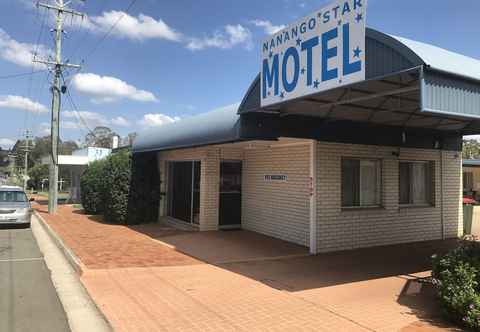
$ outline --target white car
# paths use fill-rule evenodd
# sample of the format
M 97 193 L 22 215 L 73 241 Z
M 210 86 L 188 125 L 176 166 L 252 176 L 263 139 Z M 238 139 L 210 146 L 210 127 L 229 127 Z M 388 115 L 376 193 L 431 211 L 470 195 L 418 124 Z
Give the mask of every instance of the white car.
M 29 200 L 23 189 L 19 187 L 9 186 L 0 186 L 0 224 L 17 224 L 30 225 L 33 209 L 31 208 L 30 201 L 33 201 L 33 198 Z

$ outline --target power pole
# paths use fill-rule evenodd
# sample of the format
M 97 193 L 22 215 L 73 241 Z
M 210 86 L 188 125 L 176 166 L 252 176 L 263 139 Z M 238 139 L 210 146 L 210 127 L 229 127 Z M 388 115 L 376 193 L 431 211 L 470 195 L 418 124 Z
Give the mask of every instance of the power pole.
M 28 154 L 30 150 L 29 149 L 29 142 L 31 137 L 30 132 L 31 131 L 27 130 L 25 132 L 25 137 L 24 156 L 24 172 L 23 178 L 24 182 L 23 187 L 25 191 L 27 190 L 28 174 Z
M 51 128 L 51 160 L 49 170 L 49 192 L 48 211 L 51 215 L 56 212 L 58 200 L 58 149 L 59 127 L 59 117 L 61 101 L 61 91 L 62 93 L 61 81 L 62 71 L 64 67 L 75 68 L 80 68 L 80 66 L 67 63 L 62 63 L 61 50 L 62 50 L 63 16 L 66 14 L 83 17 L 85 15 L 75 11 L 66 7 L 70 1 L 65 5 L 64 0 L 56 0 L 54 5 L 42 3 L 37 3 L 38 6 L 43 7 L 47 9 L 56 11 L 56 28 L 54 29 L 55 35 L 55 61 L 39 60 L 34 59 L 34 62 L 42 63 L 48 66 L 53 66 L 54 75 L 52 87 L 52 105 Z

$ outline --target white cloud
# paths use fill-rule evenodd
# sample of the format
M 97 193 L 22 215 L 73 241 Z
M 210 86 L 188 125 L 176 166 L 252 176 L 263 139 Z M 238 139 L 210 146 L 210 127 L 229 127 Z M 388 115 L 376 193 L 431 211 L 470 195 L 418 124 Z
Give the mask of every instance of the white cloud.
M 158 127 L 166 124 L 175 122 L 180 120 L 180 118 L 178 117 L 171 117 L 167 115 L 158 113 L 154 114 L 149 113 L 151 114 L 145 114 L 142 119 L 138 121 L 138 124 L 144 127 Z
M 101 114 L 96 112 L 84 111 L 78 111 L 80 112 L 72 111 L 64 111 L 60 114 L 66 118 L 73 118 L 78 120 L 75 122 L 76 128 L 71 124 L 67 124 L 66 129 L 78 129 L 79 127 L 78 125 L 82 120 L 86 122 L 87 126 L 92 127 L 101 126 L 105 126 L 109 124 L 109 121 Z
M 61 121 L 60 126 L 61 129 L 67 129 L 76 130 L 80 129 L 78 123 L 71 121 Z
M 247 49 L 252 49 L 252 35 L 249 29 L 239 24 L 237 25 L 226 25 L 222 31 L 216 31 L 213 35 L 202 38 L 191 38 L 186 47 L 191 50 L 201 50 L 207 48 L 212 48 L 229 49 L 239 45 L 243 45 Z
M 45 68 L 45 66 L 37 63 L 35 64 L 32 62 L 35 51 L 37 52 L 37 58 L 46 59 L 52 54 L 51 50 L 47 49 L 44 45 L 40 45 L 39 44 L 37 48 L 34 44 L 26 43 L 22 43 L 15 40 L 10 37 L 4 30 L 0 28 L 0 58 L 23 67 Z
M 38 131 L 39 135 L 44 136 L 49 136 L 51 133 L 50 127 L 50 123 L 44 122 L 43 122 L 38 125 Z
M 114 125 L 122 127 L 129 127 L 131 125 L 129 121 L 123 117 L 121 116 L 117 116 L 119 117 L 112 118 L 111 123 Z
M 250 22 L 255 26 L 263 28 L 264 32 L 269 35 L 275 34 L 286 27 L 286 25 L 273 25 L 272 22 L 271 22 L 267 20 L 254 20 Z
M 79 73 L 74 76 L 72 80 L 72 84 L 75 89 L 80 92 L 89 95 L 93 97 L 92 101 L 96 103 L 104 103 L 113 102 L 123 98 L 144 102 L 157 102 L 158 100 L 153 93 L 145 90 L 140 90 L 133 86 L 117 78 L 108 76 L 101 76 L 91 73 Z
M 8 149 L 12 148 L 15 143 L 15 141 L 7 138 L 0 138 L 0 147 L 3 149 Z
M 105 12 L 100 16 L 91 17 L 88 23 L 86 23 L 86 27 L 92 30 L 104 32 L 109 30 L 115 23 L 116 25 L 112 33 L 117 36 L 134 40 L 157 39 L 162 39 L 172 41 L 179 41 L 182 39 L 182 35 L 169 26 L 161 19 L 156 20 L 149 16 L 142 14 L 135 17 L 121 11 L 113 11 Z
M 4 96 L 0 96 L 0 108 L 5 108 L 22 110 L 35 113 L 45 113 L 49 110 L 43 105 L 37 102 L 35 102 L 26 97 L 11 95 Z

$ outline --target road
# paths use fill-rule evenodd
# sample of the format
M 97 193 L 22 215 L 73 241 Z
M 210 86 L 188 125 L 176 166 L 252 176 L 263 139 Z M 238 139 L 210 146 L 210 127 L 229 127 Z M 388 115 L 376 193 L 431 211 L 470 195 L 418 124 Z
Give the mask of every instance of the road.
M 33 235 L 31 229 L 5 229 L 3 225 L 0 231 L 0 332 L 6 331 L 11 332 L 19 331 L 52 332 L 70 331 L 65 313 L 52 282 L 50 278 L 50 272 L 47 267 Z

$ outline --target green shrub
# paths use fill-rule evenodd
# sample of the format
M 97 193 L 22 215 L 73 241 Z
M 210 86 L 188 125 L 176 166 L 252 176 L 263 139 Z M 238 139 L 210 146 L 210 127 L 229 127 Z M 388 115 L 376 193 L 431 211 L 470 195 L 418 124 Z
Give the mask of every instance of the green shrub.
M 86 213 L 91 214 L 100 214 L 103 210 L 103 197 L 104 185 L 103 183 L 106 160 L 99 160 L 91 163 L 82 175 L 80 181 L 81 193 L 81 197 L 82 205 Z
M 133 155 L 132 160 L 132 169 L 128 208 L 128 224 L 135 224 L 156 222 L 158 217 L 160 198 L 160 175 L 158 169 L 157 157 L 155 153 L 138 153 Z
M 126 151 L 121 151 L 108 157 L 105 162 L 103 176 L 103 183 L 104 189 L 102 194 L 103 204 L 103 213 L 106 221 L 111 223 L 120 224 L 127 224 L 127 210 L 130 187 L 131 171 L 131 155 Z
M 463 240 L 458 247 L 442 257 L 436 256 L 433 259 L 433 268 L 432 275 L 437 286 L 440 300 L 443 309 L 447 317 L 452 320 L 471 329 L 480 330 L 480 242 Z
M 158 171 L 156 153 L 137 154 L 132 157 L 128 151 L 122 151 L 111 155 L 106 159 L 92 163 L 81 177 L 81 200 L 85 211 L 90 214 L 103 214 L 106 222 L 118 224 L 136 224 L 154 222 L 158 219 L 158 210 L 160 198 L 160 177 Z

